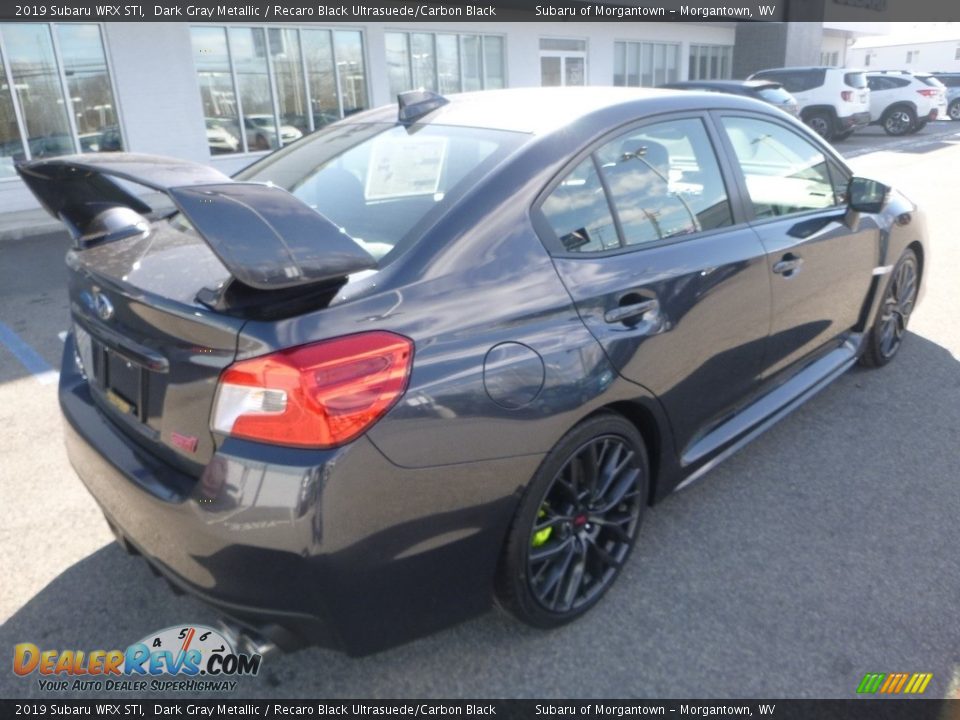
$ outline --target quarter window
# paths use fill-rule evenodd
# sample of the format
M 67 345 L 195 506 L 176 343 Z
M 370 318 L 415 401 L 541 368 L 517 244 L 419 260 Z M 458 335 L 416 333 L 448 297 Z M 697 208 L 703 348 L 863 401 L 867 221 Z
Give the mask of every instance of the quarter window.
M 544 202 L 541 209 L 565 250 L 569 252 L 598 252 L 620 247 L 620 242 L 609 206 L 592 157 L 588 157 L 575 168 L 551 193 Z
M 803 138 L 780 125 L 758 119 L 741 117 L 724 117 L 722 124 L 731 143 L 744 176 L 756 218 L 765 218 L 830 207 L 842 202 L 842 192 L 838 193 L 832 182 L 826 158 L 820 150 Z

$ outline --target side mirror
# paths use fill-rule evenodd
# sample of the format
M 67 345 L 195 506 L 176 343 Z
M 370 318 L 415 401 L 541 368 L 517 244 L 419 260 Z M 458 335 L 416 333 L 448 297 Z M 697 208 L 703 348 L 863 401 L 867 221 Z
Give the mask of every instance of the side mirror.
M 849 209 L 865 213 L 879 213 L 882 209 L 890 189 L 889 187 L 877 181 L 859 177 L 853 177 L 849 182 L 847 190 L 847 200 Z

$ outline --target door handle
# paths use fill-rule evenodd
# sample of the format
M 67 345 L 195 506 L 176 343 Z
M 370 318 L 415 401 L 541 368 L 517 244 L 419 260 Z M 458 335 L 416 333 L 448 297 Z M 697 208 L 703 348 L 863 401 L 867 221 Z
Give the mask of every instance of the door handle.
M 779 261 L 773 265 L 772 269 L 774 273 L 783 275 L 789 277 L 799 270 L 803 263 L 803 259 L 790 253 L 788 253 Z
M 648 313 L 657 311 L 659 308 L 659 302 L 655 299 L 651 299 L 640 302 L 624 305 L 618 307 L 610 310 L 605 313 L 604 318 L 605 322 L 612 324 L 625 322 L 632 319 L 640 317 Z

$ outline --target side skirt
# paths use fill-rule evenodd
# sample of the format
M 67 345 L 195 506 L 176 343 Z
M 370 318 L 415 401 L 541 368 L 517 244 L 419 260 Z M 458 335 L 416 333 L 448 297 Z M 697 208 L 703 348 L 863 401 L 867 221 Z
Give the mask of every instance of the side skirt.
M 679 484 L 674 491 L 680 490 L 690 485 L 731 455 L 743 447 L 822 390 L 856 363 L 863 337 L 860 333 L 850 336 L 842 345 L 811 364 L 788 381 L 753 403 L 736 415 L 687 447 L 681 458 L 682 466 L 690 466 L 724 448 Z

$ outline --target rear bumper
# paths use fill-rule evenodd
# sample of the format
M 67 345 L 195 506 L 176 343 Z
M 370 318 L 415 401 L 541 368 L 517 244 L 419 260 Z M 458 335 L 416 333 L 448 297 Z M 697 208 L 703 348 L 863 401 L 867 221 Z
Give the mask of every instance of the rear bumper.
M 871 117 L 869 112 L 859 112 L 848 116 L 838 117 L 837 120 L 839 127 L 843 131 L 860 128 L 869 125 L 871 121 Z
M 530 477 L 540 458 L 526 458 L 411 470 L 392 465 L 366 437 L 334 451 L 292 450 L 233 440 L 225 441 L 199 480 L 183 476 L 136 445 L 97 408 L 73 360 L 73 336 L 67 338 L 59 392 L 69 459 L 120 539 L 144 556 L 149 564 L 172 583 L 288 650 L 307 642 L 362 655 L 400 643 L 482 613 L 491 605 L 493 580 L 503 538 L 517 503 L 517 491 Z

